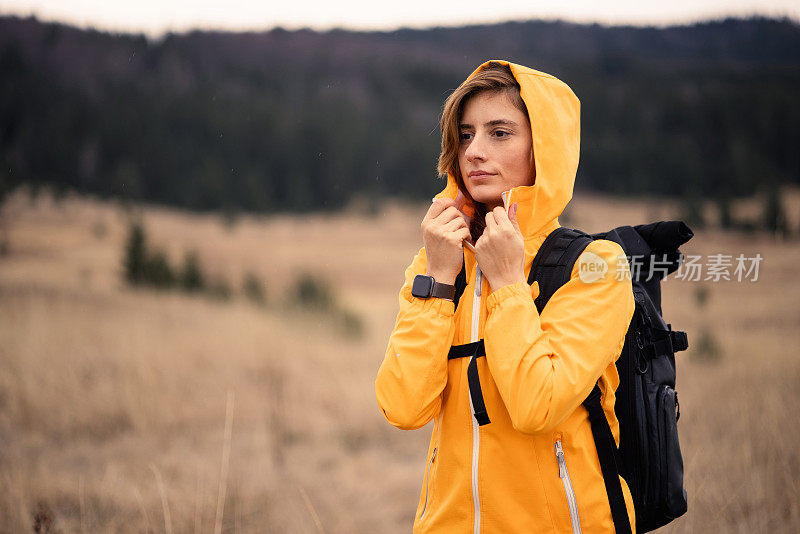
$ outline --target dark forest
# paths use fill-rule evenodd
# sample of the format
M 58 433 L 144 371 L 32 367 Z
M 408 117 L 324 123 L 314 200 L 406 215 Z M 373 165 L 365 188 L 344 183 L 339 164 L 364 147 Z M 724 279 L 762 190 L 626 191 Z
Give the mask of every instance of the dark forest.
M 577 188 L 627 195 L 650 194 L 715 198 L 748 195 L 783 184 L 800 182 L 800 25 L 790 20 L 732 19 L 664 28 L 618 27 L 535 21 L 469 27 L 377 32 L 271 30 L 259 33 L 195 32 L 148 39 L 140 35 L 116 35 L 23 18 L 5 17 L 0 18 L 0 194 L 24 184 L 130 200 L 142 200 L 202 210 L 227 209 L 266 212 L 341 208 L 356 198 L 371 200 L 387 197 L 428 198 L 442 187 L 434 170 L 439 147 L 438 119 L 444 99 L 475 66 L 488 59 L 506 59 L 554 74 L 569 84 L 582 102 L 582 151 Z

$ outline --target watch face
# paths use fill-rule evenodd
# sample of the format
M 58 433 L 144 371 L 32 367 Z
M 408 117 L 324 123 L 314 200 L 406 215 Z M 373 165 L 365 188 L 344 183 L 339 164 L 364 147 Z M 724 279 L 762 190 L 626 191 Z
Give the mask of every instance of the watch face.
M 434 282 L 433 277 L 422 275 L 417 275 L 414 280 L 412 286 L 412 296 L 419 298 L 429 298 L 431 294 Z

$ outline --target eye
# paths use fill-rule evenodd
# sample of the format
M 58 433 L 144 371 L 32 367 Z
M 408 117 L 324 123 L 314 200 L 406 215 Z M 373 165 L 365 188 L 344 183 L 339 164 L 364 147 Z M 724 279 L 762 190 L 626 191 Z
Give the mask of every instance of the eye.
M 509 136 L 510 132 L 503 130 L 497 130 L 493 132 L 494 137 L 504 138 Z
M 459 136 L 459 139 L 462 141 L 466 141 L 471 139 L 471 137 L 473 134 L 469 132 L 461 132 Z

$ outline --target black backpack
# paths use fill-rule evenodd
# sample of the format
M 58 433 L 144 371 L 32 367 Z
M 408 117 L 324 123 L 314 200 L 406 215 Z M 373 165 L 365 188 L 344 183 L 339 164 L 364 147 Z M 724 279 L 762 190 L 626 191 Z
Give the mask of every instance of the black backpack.
M 635 309 L 621 354 L 616 363 L 620 381 L 616 394 L 615 412 L 620 424 L 620 447 L 616 447 L 608 422 L 602 409 L 600 388 L 597 384 L 583 403 L 588 413 L 612 514 L 616 532 L 629 534 L 631 529 L 618 474 L 623 476 L 632 494 L 636 515 L 636 532 L 647 532 L 663 526 L 687 511 L 687 499 L 683 484 L 683 463 L 677 433 L 677 424 L 680 414 L 675 384 L 676 374 L 674 353 L 688 348 L 686 333 L 672 330 L 662 319 L 660 282 L 679 267 L 683 256 L 677 248 L 693 237 L 691 230 L 681 221 L 663 221 L 645 225 L 618 227 L 608 232 L 590 235 L 578 230 L 559 227 L 548 235 L 533 261 L 528 283 L 539 282 L 540 293 L 535 303 L 540 313 L 554 293 L 569 280 L 574 263 L 589 243 L 596 239 L 606 239 L 618 243 L 629 259 L 635 303 Z M 483 340 L 451 347 L 449 358 L 471 357 L 468 373 L 469 388 L 476 420 L 482 425 L 490 422 L 481 393 L 476 358 L 485 355 Z M 466 274 L 463 268 L 456 280 L 456 306 L 466 286 Z

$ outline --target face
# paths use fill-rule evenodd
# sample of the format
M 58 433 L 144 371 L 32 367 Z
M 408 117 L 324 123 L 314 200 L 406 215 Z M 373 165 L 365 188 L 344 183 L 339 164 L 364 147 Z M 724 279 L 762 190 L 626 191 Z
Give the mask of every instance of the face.
M 489 209 L 502 205 L 501 194 L 512 187 L 533 184 L 532 167 L 532 136 L 530 123 L 527 115 L 517 108 L 506 94 L 497 92 L 483 92 L 471 97 L 464 106 L 460 124 L 459 165 L 465 187 L 475 201 L 486 204 Z

